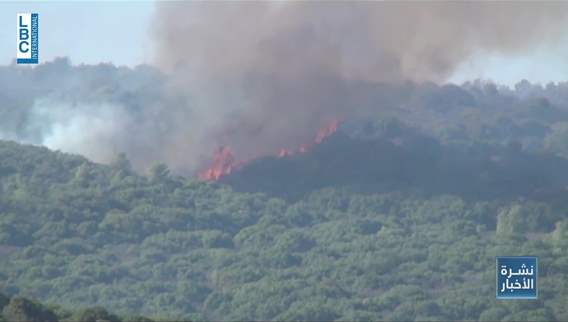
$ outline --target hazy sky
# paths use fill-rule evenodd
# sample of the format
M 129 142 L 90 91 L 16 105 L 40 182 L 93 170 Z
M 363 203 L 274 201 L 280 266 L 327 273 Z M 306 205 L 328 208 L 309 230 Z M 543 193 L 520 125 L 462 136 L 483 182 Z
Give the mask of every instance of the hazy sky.
M 101 62 L 112 62 L 119 65 L 137 65 L 151 60 L 151 46 L 149 32 L 155 3 L 151 1 L 121 2 L 99 1 L 76 1 L 72 2 L 52 1 L 30 2 L 24 1 L 0 3 L 0 64 L 10 64 L 16 55 L 16 14 L 22 12 L 39 12 L 40 61 L 48 61 L 59 56 L 68 56 L 74 64 L 84 63 L 93 64 Z
M 132 66 L 143 63 L 151 63 L 152 49 L 150 30 L 155 3 L 151 1 L 132 1 L 112 2 L 108 1 L 90 2 L 83 1 L 67 2 L 53 1 L 31 2 L 0 2 L 0 65 L 10 64 L 14 60 L 16 53 L 16 14 L 20 12 L 37 12 L 40 16 L 40 61 L 48 61 L 58 56 L 68 56 L 74 64 L 84 63 L 91 64 L 102 62 L 111 62 L 115 64 Z M 561 43 L 549 48 L 538 48 L 532 53 L 519 57 L 506 57 L 494 54 L 482 53 L 463 64 L 449 80 L 460 83 L 466 80 L 479 78 L 492 79 L 500 83 L 511 85 L 524 78 L 534 82 L 546 83 L 552 81 L 563 81 L 568 79 L 568 45 Z

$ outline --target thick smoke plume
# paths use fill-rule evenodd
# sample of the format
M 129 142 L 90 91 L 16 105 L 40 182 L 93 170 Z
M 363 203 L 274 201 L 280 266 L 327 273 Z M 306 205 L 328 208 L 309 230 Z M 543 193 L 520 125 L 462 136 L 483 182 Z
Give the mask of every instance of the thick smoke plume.
M 221 146 L 231 146 L 239 160 L 277 152 L 279 148 L 293 148 L 312 139 L 317 130 L 331 121 L 355 115 L 371 105 L 380 107 L 380 98 L 371 103 L 369 96 L 362 95 L 361 88 L 369 84 L 411 81 L 444 81 L 460 63 L 480 52 L 522 53 L 561 36 L 568 7 L 567 3 L 455 2 L 416 2 L 320 1 L 260 2 L 252 1 L 196 2 L 162 3 L 158 6 L 155 35 L 158 43 L 156 63 L 173 76 L 172 91 L 185 93 L 191 102 L 196 124 L 188 124 L 191 142 L 200 155 Z
M 559 39 L 566 27 L 568 3 L 490 2 L 400 2 L 292 1 L 288 2 L 222 1 L 206 2 L 159 2 L 152 28 L 156 50 L 155 67 L 141 66 L 132 69 L 104 64 L 93 66 L 73 66 L 64 58 L 32 68 L 11 65 L 0 68 L 0 138 L 45 145 L 51 148 L 82 154 L 96 161 L 109 162 L 118 152 L 125 152 L 138 169 L 145 169 L 151 162 L 164 161 L 177 173 L 195 174 L 207 167 L 215 151 L 229 146 L 236 162 L 243 162 L 264 155 L 276 155 L 281 151 L 294 150 L 315 139 L 319 130 L 338 120 L 346 120 L 371 114 L 384 106 L 392 107 L 422 101 L 410 82 L 444 82 L 457 66 L 475 54 L 486 53 L 521 54 Z

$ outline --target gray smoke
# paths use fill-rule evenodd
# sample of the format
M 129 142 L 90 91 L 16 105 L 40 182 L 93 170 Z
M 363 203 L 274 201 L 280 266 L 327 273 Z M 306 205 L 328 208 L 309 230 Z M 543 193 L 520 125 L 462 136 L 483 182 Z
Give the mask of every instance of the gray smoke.
M 349 2 L 339 1 L 211 2 L 159 2 L 152 31 L 155 41 L 155 67 L 120 68 L 108 64 L 72 66 L 67 59 L 59 59 L 32 69 L 16 66 L 0 67 L 0 137 L 42 145 L 68 152 L 80 153 L 98 162 L 109 162 L 118 152 L 125 152 L 139 170 L 156 161 L 164 161 L 177 173 L 191 174 L 207 165 L 215 149 L 222 145 L 231 145 L 239 161 L 276 153 L 281 148 L 295 148 L 314 139 L 319 128 L 334 120 L 372 114 L 384 106 L 405 105 L 414 98 L 405 96 L 413 86 L 404 82 L 444 82 L 459 64 L 477 53 L 521 54 L 558 40 L 566 26 L 568 3 L 490 2 Z
M 0 139 L 9 139 L 21 142 L 47 146 L 52 149 L 81 154 L 95 161 L 109 163 L 118 153 L 125 152 L 137 169 L 144 170 L 151 162 L 162 161 L 171 163 L 172 167 L 180 171 L 192 169 L 191 158 L 182 159 L 181 155 L 185 146 L 180 140 L 189 123 L 187 103 L 166 91 L 167 78 L 153 67 L 141 66 L 134 68 L 118 67 L 108 64 L 72 66 L 68 59 L 60 58 L 33 68 L 12 65 L 0 68 Z
M 282 1 L 269 2 L 247 1 L 188 2 L 160 3 L 157 12 L 155 33 L 157 44 L 156 64 L 172 76 L 172 90 L 190 97 L 196 118 L 200 120 L 188 133 L 194 139 L 195 151 L 210 151 L 218 145 L 231 145 L 241 159 L 273 153 L 280 147 L 292 148 L 312 139 L 317 129 L 334 119 L 342 119 L 354 115 L 369 107 L 380 108 L 381 98 L 372 103 L 357 90 L 366 84 L 399 83 L 410 80 L 443 82 L 459 64 L 477 53 L 522 53 L 559 38 L 565 26 L 568 3 L 456 2 Z

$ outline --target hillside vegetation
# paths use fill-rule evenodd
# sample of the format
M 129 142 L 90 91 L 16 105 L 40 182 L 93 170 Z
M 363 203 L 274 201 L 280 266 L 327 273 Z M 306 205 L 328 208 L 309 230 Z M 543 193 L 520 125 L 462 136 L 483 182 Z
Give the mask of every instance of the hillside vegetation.
M 63 320 L 96 319 L 116 320 L 137 314 L 156 319 L 225 320 L 513 320 L 537 321 L 568 320 L 565 301 L 568 296 L 568 223 L 565 206 L 567 161 L 547 154 L 529 154 L 513 145 L 489 145 L 458 149 L 404 129 L 401 141 L 385 136 L 365 140 L 337 133 L 308 153 L 284 159 L 261 159 L 226 179 L 226 184 L 202 182 L 172 175 L 164 164 L 154 164 L 144 176 L 134 173 L 125 155 L 118 155 L 111 165 L 95 164 L 82 157 L 0 140 L 0 291 L 14 298 L 1 300 L 5 320 L 10 320 L 19 307 L 27 307 L 41 316 Z M 499 301 L 495 299 L 495 259 L 499 255 L 539 255 L 539 299 L 532 301 Z M 88 318 L 93 310 L 104 311 L 107 317 Z M 19 296 L 41 301 L 45 306 L 22 300 Z M 246 185 L 247 177 L 256 189 Z

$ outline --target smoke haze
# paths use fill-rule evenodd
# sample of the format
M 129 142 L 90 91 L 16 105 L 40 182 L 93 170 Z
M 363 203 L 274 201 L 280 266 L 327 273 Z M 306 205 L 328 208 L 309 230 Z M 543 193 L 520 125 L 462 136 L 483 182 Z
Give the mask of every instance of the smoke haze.
M 404 84 L 408 82 L 444 82 L 459 64 L 478 53 L 522 54 L 560 39 L 566 27 L 568 3 L 490 2 L 261 2 L 251 1 L 229 2 L 159 2 L 153 29 L 156 68 L 143 66 L 133 69 L 105 65 L 72 67 L 67 59 L 62 59 L 31 69 L 12 66 L 1 68 L 0 137 L 38 144 L 69 152 L 80 153 L 96 161 L 109 162 L 117 152 L 125 152 L 137 168 L 142 169 L 154 161 L 164 161 L 177 172 L 190 174 L 203 169 L 219 146 L 230 146 L 240 161 L 278 152 L 280 148 L 293 149 L 313 140 L 319 129 L 334 120 L 360 117 L 389 104 L 402 104 L 385 94 L 385 84 Z M 31 87 L 33 94 L 23 100 L 24 88 Z M 14 111 L 13 106 L 25 106 Z
M 204 146 L 198 147 L 199 151 L 221 145 L 231 145 L 240 160 L 273 153 L 280 147 L 293 148 L 312 139 L 317 129 L 334 119 L 344 119 L 357 114 L 368 101 L 358 89 L 362 83 L 398 83 L 406 81 L 444 81 L 460 63 L 479 52 L 517 53 L 526 51 L 561 37 L 567 5 L 558 3 L 448 2 L 321 2 L 317 1 L 271 2 L 202 2 L 162 3 L 158 6 L 156 24 L 157 53 L 155 63 L 173 76 L 173 89 L 191 96 L 198 119 L 204 120 L 192 135 Z M 371 103 L 377 108 L 381 106 L 381 100 Z

